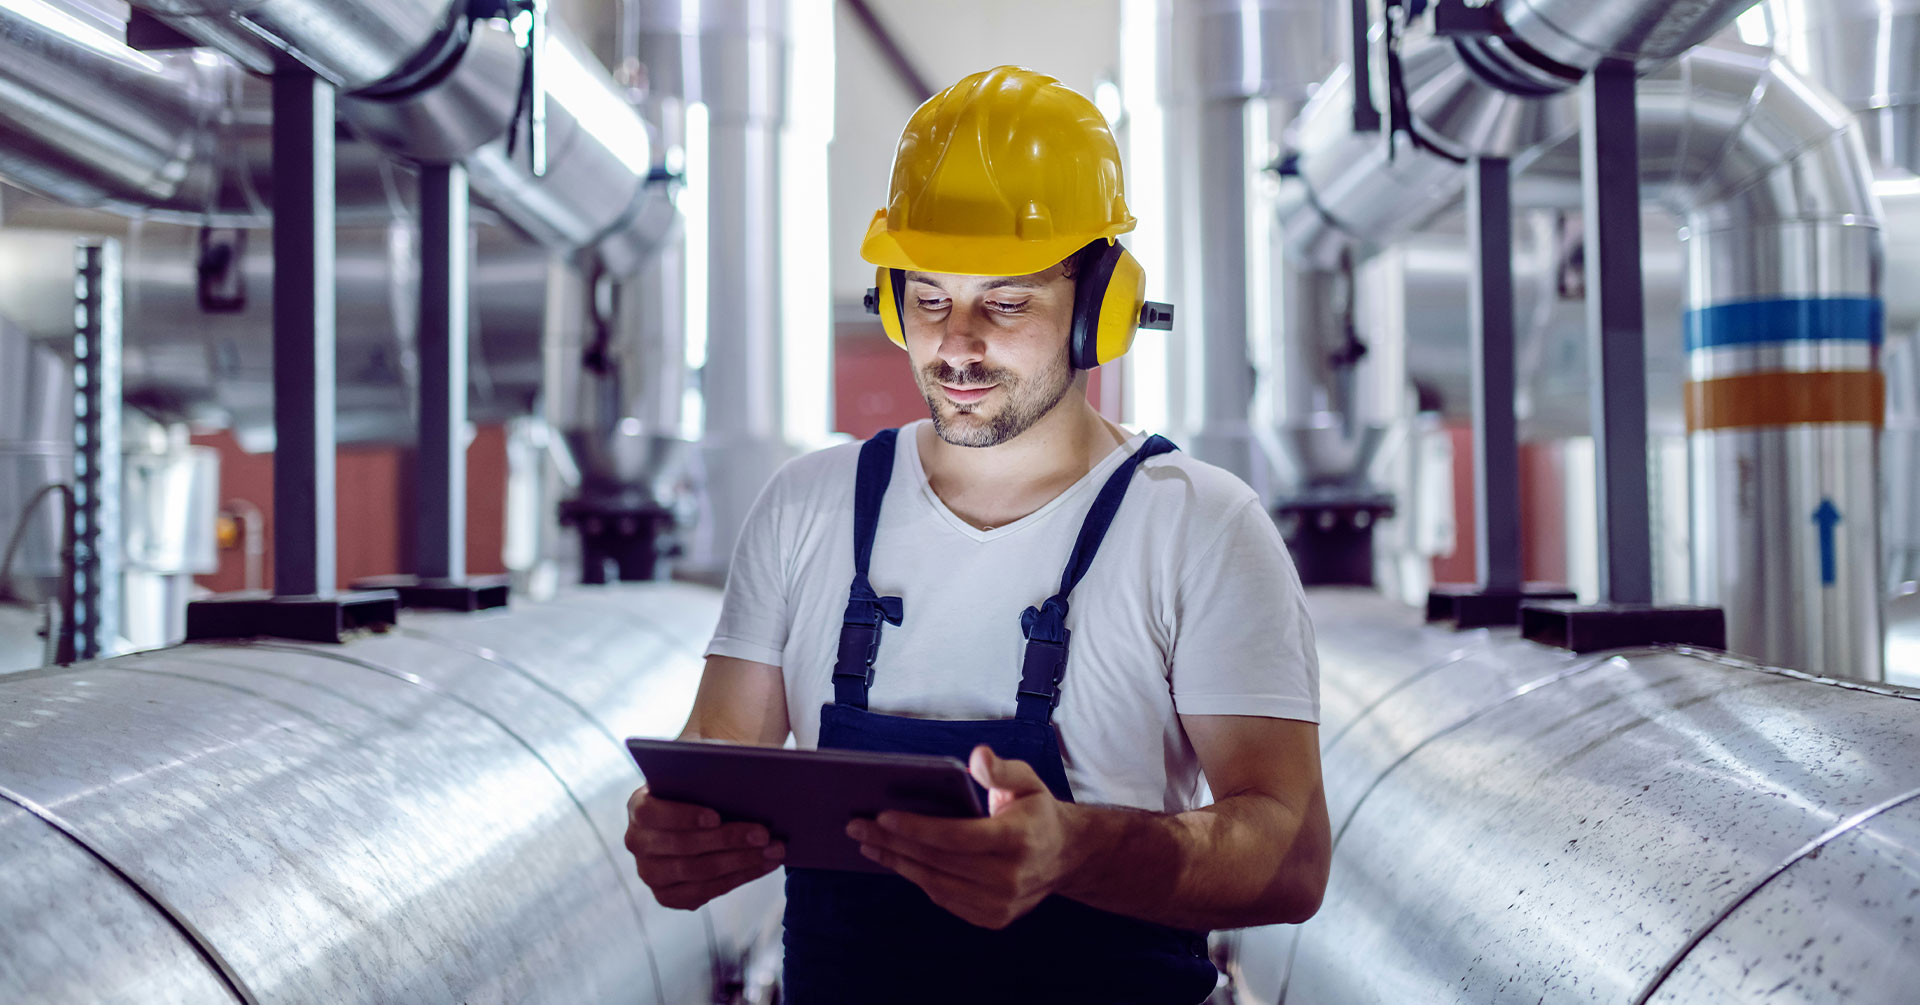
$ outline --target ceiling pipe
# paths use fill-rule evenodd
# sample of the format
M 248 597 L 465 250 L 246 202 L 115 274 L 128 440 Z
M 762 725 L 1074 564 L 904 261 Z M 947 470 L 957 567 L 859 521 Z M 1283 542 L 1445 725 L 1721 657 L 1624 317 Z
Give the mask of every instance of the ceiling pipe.
M 183 33 L 244 63 L 259 59 L 251 44 L 235 40 L 251 34 L 342 89 L 341 115 L 356 130 L 395 155 L 426 162 L 466 161 L 474 192 L 517 227 L 547 246 L 592 253 L 603 268 L 620 276 L 637 272 L 673 225 L 671 186 L 656 183 L 656 147 L 643 120 L 625 100 L 625 91 L 564 26 L 545 23 L 536 2 L 522 15 L 542 24 L 530 37 L 538 47 L 536 104 L 544 103 L 544 164 L 534 164 L 541 141 L 515 122 L 519 84 L 528 62 L 515 36 L 517 29 L 497 18 L 476 17 L 466 0 L 403 0 L 387 3 L 317 0 L 142 0 L 136 5 Z
M 1798 70 L 1833 93 L 1856 116 L 1866 146 L 1878 167 L 1920 174 L 1920 62 L 1912 57 L 1920 40 L 1920 0 L 1769 0 L 1765 8 L 1777 50 Z
M 1876 434 L 1884 388 L 1876 363 L 1882 328 L 1880 208 L 1871 191 L 1871 163 L 1847 111 L 1767 51 L 1728 42 L 1696 48 L 1645 78 L 1640 88 L 1642 169 L 1648 195 L 1684 218 L 1688 260 L 1688 414 L 1693 475 L 1692 598 L 1727 610 L 1729 648 L 1766 660 L 1817 672 L 1880 678 L 1881 668 Z M 1421 145 L 1388 160 L 1380 140 L 1338 130 L 1340 80 L 1330 80 L 1301 121 L 1300 190 L 1288 235 L 1306 255 L 1365 254 L 1415 229 L 1451 203 L 1461 172 L 1450 156 L 1514 154 L 1533 178 L 1579 170 L 1564 141 L 1574 133 L 1567 96 L 1522 97 L 1513 78 L 1540 71 L 1538 54 L 1522 61 L 1513 40 L 1470 47 L 1430 39 L 1409 47 L 1406 84 Z M 1618 16 L 1586 43 L 1557 51 L 1567 59 L 1619 54 L 1636 39 L 1649 40 L 1650 63 L 1663 60 L 1672 48 L 1738 13 L 1742 3 L 1688 10 L 1705 17 L 1691 24 L 1665 25 Z M 1519 13 L 1552 25 L 1556 8 L 1544 2 Z M 1573 185 L 1521 185 L 1519 192 L 1572 191 Z

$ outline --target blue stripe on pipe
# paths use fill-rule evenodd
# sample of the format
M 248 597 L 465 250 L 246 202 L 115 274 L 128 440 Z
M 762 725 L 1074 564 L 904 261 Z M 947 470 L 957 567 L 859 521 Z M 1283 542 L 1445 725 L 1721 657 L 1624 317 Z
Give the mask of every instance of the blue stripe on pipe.
M 1884 327 L 1884 304 L 1879 298 L 1820 298 L 1741 301 L 1688 310 L 1685 321 L 1685 350 L 1799 341 L 1850 341 L 1881 345 Z

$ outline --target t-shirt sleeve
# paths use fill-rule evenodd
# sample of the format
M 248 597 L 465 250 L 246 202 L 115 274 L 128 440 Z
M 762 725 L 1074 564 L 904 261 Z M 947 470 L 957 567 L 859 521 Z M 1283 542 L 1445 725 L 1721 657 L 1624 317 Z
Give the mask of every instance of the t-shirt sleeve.
M 787 480 L 781 473 L 768 483 L 750 510 L 736 542 L 726 582 L 719 619 L 705 654 L 736 658 L 781 667 L 790 623 L 786 544 L 782 530 L 782 512 L 786 508 Z
M 1319 722 L 1318 666 L 1314 638 L 1297 572 L 1276 527 L 1257 498 L 1249 498 L 1225 519 L 1219 535 L 1184 572 L 1175 596 L 1175 630 L 1170 672 L 1176 711 L 1184 715 L 1249 715 Z

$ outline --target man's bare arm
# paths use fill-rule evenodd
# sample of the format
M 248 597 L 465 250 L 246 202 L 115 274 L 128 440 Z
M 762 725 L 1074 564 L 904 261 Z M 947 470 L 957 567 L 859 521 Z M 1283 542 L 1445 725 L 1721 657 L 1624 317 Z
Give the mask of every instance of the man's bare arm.
M 743 744 L 778 746 L 786 741 L 790 728 L 782 671 L 779 667 L 730 657 L 710 655 L 707 660 L 691 714 L 679 738 L 719 740 Z
M 868 856 L 919 885 L 936 902 L 976 925 L 1000 928 L 1026 913 L 1048 894 L 1057 893 L 1113 912 L 1180 927 L 1202 929 L 1304 921 L 1318 909 L 1330 864 L 1331 839 L 1319 769 L 1317 728 L 1313 723 L 1242 716 L 1182 717 L 1217 799 L 1210 806 L 1177 815 L 1063 803 L 1053 798 L 1028 764 L 996 758 L 984 746 L 974 751 L 972 771 L 990 791 L 989 819 L 949 820 L 892 812 L 848 825 Z
M 1331 859 L 1331 836 L 1320 771 L 1317 726 L 1308 722 L 1241 716 L 1188 716 L 1181 719 L 1202 763 L 1216 802 L 1197 810 L 1173 815 L 1087 807 L 1069 827 L 1077 861 L 1058 892 L 1102 909 L 1181 927 L 1204 929 L 1305 921 L 1317 911 L 1324 891 Z

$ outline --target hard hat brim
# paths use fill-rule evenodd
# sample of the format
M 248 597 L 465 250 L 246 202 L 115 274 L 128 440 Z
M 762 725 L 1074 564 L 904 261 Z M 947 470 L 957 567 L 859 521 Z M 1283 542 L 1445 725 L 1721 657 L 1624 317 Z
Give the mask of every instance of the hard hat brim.
M 1133 228 L 1131 219 L 1097 234 L 1076 234 L 1041 240 L 1024 240 L 1008 235 L 960 235 L 888 230 L 885 211 L 876 212 L 861 246 L 862 259 L 877 266 L 930 273 L 985 276 L 1019 276 L 1041 272 L 1063 261 L 1097 238 L 1113 239 Z

